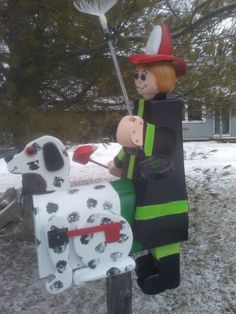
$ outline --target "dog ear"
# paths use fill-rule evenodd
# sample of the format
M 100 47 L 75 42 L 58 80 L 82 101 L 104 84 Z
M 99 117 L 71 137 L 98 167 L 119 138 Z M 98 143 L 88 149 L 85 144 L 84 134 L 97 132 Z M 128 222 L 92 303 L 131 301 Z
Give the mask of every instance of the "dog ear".
M 43 147 L 43 155 L 46 168 L 49 171 L 57 171 L 64 167 L 64 161 L 58 148 L 53 142 L 47 142 Z

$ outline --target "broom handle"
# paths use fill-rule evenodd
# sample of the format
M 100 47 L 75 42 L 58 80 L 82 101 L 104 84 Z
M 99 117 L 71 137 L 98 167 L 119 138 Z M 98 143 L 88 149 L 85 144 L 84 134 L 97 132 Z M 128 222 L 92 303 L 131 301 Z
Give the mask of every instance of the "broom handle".
M 101 163 L 90 158 L 89 157 L 89 161 L 93 163 L 103 167 L 104 168 L 108 169 L 109 168 L 105 165 Z
M 125 87 L 124 82 L 120 69 L 118 62 L 113 45 L 112 44 L 111 40 L 108 40 L 108 43 L 109 47 L 112 57 L 113 61 L 116 71 L 120 85 L 123 95 L 126 105 L 129 115 L 132 115 L 132 110 L 130 104 L 130 103 L 127 92 Z
M 126 105 L 129 115 L 133 115 L 132 112 L 132 110 L 128 96 L 125 86 L 124 82 L 120 69 L 116 55 L 114 48 L 111 41 L 110 36 L 109 30 L 107 24 L 107 20 L 105 16 L 103 14 L 99 16 L 100 22 L 102 26 L 104 33 L 107 39 L 109 48 L 112 56 L 113 61 L 116 71 L 120 85 L 122 92 Z

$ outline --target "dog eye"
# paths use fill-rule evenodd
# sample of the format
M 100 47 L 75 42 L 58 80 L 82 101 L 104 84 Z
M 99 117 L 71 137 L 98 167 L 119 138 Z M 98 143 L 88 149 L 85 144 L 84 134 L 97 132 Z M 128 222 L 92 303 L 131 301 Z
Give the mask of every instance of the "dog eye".
M 37 154 L 37 149 L 34 147 L 32 146 L 30 146 L 25 149 L 25 154 L 30 157 L 31 157 Z

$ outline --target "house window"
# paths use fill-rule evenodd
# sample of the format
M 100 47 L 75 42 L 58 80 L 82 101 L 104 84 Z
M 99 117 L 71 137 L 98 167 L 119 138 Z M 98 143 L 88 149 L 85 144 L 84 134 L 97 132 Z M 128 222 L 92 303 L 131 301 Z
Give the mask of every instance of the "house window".
M 198 107 L 198 106 L 189 105 L 185 105 L 184 111 L 183 114 L 183 122 L 205 122 L 206 120 L 206 111 L 205 106 Z

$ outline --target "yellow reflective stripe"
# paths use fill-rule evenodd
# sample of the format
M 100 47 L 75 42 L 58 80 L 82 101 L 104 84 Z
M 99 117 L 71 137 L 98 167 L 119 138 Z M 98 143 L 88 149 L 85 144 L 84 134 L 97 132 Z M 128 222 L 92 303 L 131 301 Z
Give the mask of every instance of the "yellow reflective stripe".
M 159 259 L 170 255 L 177 254 L 180 252 L 180 244 L 178 243 L 174 243 L 172 244 L 171 244 L 155 248 L 151 250 L 153 256 L 155 256 L 159 261 Z
M 135 155 L 131 155 L 130 157 L 128 169 L 127 176 L 128 179 L 132 179 L 134 169 L 135 159 Z
M 138 113 L 136 114 L 140 117 L 143 117 L 144 109 L 144 99 L 140 99 L 139 102 Z
M 128 168 L 127 177 L 128 179 L 132 179 L 133 175 L 135 161 L 136 157 L 133 155 L 131 155 L 129 160 L 129 164 Z M 140 99 L 139 102 L 138 106 L 138 110 L 137 115 L 141 117 L 143 116 L 144 110 L 144 99 Z
M 180 201 L 175 201 L 167 203 L 153 205 L 141 206 L 136 207 L 136 212 L 135 219 L 138 220 L 146 220 L 150 219 L 164 216 L 177 214 L 184 213 L 188 211 L 188 203 L 185 199 Z
M 148 157 L 152 155 L 154 142 L 155 132 L 155 125 L 148 123 L 147 122 L 146 128 L 146 132 L 144 146 L 144 152 L 146 157 Z
M 125 156 L 125 152 L 123 148 L 122 148 L 117 155 L 118 159 L 122 161 L 123 161 Z

